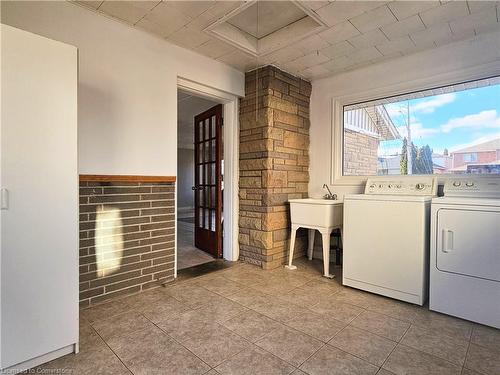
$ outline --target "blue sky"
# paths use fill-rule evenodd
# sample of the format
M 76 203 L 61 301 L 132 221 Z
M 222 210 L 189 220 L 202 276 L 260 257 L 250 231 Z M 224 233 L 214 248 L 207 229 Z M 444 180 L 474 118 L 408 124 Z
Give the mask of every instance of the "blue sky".
M 446 148 L 451 151 L 500 137 L 500 84 L 417 99 L 409 100 L 411 130 L 413 143 L 418 146 L 428 145 L 436 152 L 440 153 Z M 386 105 L 388 112 L 401 135 L 406 137 L 407 100 Z M 401 149 L 401 140 L 380 142 L 379 155 L 393 155 Z

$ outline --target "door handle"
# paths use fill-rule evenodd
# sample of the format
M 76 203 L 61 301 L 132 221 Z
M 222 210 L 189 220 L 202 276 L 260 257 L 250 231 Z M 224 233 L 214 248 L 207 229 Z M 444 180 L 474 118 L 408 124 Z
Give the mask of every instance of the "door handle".
M 453 231 L 448 229 L 443 229 L 442 232 L 442 252 L 447 253 L 453 250 Z
M 1 188 L 0 193 L 1 197 L 0 198 L 0 209 L 3 210 L 8 210 L 9 206 L 9 193 L 8 189 L 4 188 Z
M 203 190 L 203 187 L 199 186 L 192 186 L 192 188 L 191 188 L 193 191 L 198 190 Z

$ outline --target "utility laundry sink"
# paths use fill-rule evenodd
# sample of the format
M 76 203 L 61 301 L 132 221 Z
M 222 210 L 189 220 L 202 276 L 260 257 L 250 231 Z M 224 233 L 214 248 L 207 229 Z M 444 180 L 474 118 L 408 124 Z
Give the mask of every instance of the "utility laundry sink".
M 292 270 L 297 269 L 292 264 L 296 233 L 298 228 L 309 228 L 309 234 L 308 258 L 312 261 L 315 231 L 318 230 L 322 234 L 323 250 L 324 276 L 330 278 L 335 277 L 329 273 L 330 235 L 333 229 L 340 228 L 342 237 L 343 206 L 343 202 L 338 200 L 315 198 L 308 198 L 304 199 L 295 199 L 289 200 L 290 206 L 292 227 L 291 232 L 289 259 L 289 263 L 286 268 Z
M 342 217 L 343 202 L 338 200 L 334 200 L 318 198 L 308 198 L 304 199 L 295 199 L 289 200 L 291 213 L 291 218 L 292 224 L 296 224 L 300 227 L 323 227 L 338 227 L 342 225 Z

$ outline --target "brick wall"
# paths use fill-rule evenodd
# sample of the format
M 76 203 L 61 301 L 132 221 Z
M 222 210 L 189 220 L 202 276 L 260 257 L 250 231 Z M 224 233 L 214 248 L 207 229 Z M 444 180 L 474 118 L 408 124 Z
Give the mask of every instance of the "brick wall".
M 467 164 L 473 164 L 488 163 L 497 160 L 497 151 L 491 150 L 493 151 L 486 151 L 466 153 L 452 153 L 453 159 L 453 169 Z M 466 154 L 476 154 L 476 161 L 469 162 L 463 161 Z
M 136 292 L 159 285 L 158 280 L 166 281 L 173 280 L 174 274 L 175 223 L 174 218 L 174 183 L 108 182 L 80 182 L 80 305 L 84 307 L 120 295 Z
M 276 268 L 287 261 L 290 224 L 288 199 L 307 197 L 309 176 L 308 172 L 309 160 L 308 152 L 309 142 L 309 103 L 311 91 L 310 83 L 281 71 L 274 67 L 268 66 L 246 74 L 246 97 L 240 101 L 240 177 L 239 184 L 240 210 L 239 227 L 240 259 L 260 266 L 266 269 Z M 303 255 L 305 239 L 300 238 L 297 242 L 296 256 Z
M 377 164 L 378 156 L 377 152 L 379 144 L 378 139 L 368 135 L 350 130 L 351 129 L 344 129 L 344 175 L 377 175 Z

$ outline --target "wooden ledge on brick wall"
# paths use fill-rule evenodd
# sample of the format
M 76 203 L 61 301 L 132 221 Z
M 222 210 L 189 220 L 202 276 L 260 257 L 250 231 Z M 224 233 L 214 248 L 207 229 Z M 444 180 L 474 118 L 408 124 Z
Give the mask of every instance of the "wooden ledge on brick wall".
M 157 183 L 174 183 L 176 180 L 176 176 L 151 176 L 129 175 L 93 175 L 83 174 L 78 176 L 81 182 L 134 182 Z

